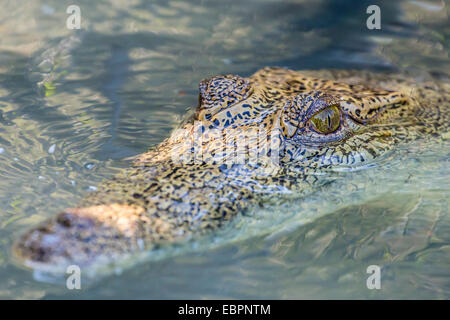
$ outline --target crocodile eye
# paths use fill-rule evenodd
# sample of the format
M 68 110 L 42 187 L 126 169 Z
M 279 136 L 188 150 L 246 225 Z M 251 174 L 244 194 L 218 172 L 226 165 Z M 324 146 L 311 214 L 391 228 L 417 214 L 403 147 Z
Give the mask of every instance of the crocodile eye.
M 335 132 L 339 127 L 341 123 L 341 113 L 337 105 L 332 105 L 318 112 L 311 117 L 310 122 L 313 130 L 319 133 L 325 134 L 329 134 Z

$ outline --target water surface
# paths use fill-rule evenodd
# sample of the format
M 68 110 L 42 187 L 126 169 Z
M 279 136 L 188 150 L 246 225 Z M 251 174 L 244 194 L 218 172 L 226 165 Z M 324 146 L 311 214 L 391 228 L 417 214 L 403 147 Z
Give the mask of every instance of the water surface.
M 295 69 L 342 68 L 407 71 L 421 78 L 426 72 L 445 80 L 449 73 L 449 38 L 448 7 L 443 1 L 277 1 L 273 0 L 225 1 L 56 1 L 11 1 L 2 1 L 0 16 L 0 211 L 0 298 L 193 298 L 383 298 L 450 298 L 450 218 L 448 214 L 449 182 L 449 142 L 418 143 L 400 148 L 385 156 L 376 167 L 361 171 L 343 172 L 340 182 L 309 197 L 261 208 L 193 248 L 186 248 L 164 258 L 146 263 L 102 280 L 77 292 L 67 290 L 63 284 L 49 284 L 34 280 L 31 272 L 12 266 L 8 248 L 18 233 L 76 203 L 103 180 L 129 164 L 128 157 L 138 154 L 159 143 L 175 128 L 188 109 L 196 105 L 198 81 L 211 75 L 232 73 L 247 76 L 264 66 L 280 66 Z M 382 269 L 382 290 L 368 290 L 366 267 L 378 264 Z M 381 7 L 382 30 L 368 30 L 366 9 L 372 3 Z M 81 6 L 82 30 L 68 30 L 66 8 L 72 4 Z

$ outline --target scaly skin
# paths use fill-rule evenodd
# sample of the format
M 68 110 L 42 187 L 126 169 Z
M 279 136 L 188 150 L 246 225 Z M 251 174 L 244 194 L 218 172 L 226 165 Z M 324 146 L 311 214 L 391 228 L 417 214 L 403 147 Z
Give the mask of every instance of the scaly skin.
M 214 77 L 201 82 L 199 104 L 194 114 L 161 145 L 138 157 L 132 167 L 100 185 L 97 191 L 91 193 L 74 209 L 68 209 L 42 224 L 26 232 L 13 246 L 13 256 L 24 266 L 45 271 L 65 270 L 66 265 L 75 264 L 84 267 L 118 262 L 129 254 L 148 252 L 163 244 L 179 242 L 220 227 L 239 213 L 265 198 L 285 194 L 308 194 L 324 183 L 327 169 L 338 166 L 356 166 L 365 164 L 399 144 L 418 139 L 448 137 L 449 117 L 450 84 L 431 80 L 421 83 L 400 75 L 371 73 L 362 71 L 296 71 L 266 67 L 248 78 L 229 76 Z

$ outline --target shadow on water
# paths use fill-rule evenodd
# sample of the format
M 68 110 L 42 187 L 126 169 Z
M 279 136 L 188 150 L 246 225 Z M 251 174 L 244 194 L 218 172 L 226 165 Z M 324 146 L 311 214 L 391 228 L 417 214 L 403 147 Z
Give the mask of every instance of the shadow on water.
M 122 141 L 117 133 L 121 128 L 121 114 L 126 116 L 133 106 L 126 105 L 127 83 L 143 74 L 152 79 L 147 88 L 152 94 L 136 91 L 144 95 L 147 111 L 163 107 L 168 101 L 181 100 L 184 105 L 172 111 L 180 115 L 184 112 L 186 105 L 195 106 L 197 84 L 201 79 L 215 74 L 236 73 L 246 76 L 267 65 L 276 65 L 296 69 L 335 68 L 392 68 L 372 53 L 373 45 L 367 37 L 377 31 L 368 31 L 364 23 L 367 16 L 364 9 L 374 1 L 360 1 L 352 3 L 345 1 L 322 1 L 312 10 L 309 4 L 301 2 L 284 4 L 252 1 L 244 6 L 239 1 L 213 2 L 199 1 L 204 9 L 199 14 L 179 7 L 177 16 L 190 16 L 190 26 L 204 28 L 205 35 L 165 35 L 148 32 L 119 33 L 111 35 L 86 30 L 81 42 L 71 53 L 72 65 L 65 71 L 83 73 L 87 77 L 77 80 L 63 79 L 55 93 L 63 92 L 67 95 L 75 95 L 87 88 L 107 98 L 108 109 L 98 108 L 94 105 L 87 109 L 92 117 L 109 121 L 108 138 L 103 138 L 102 144 L 93 155 L 97 160 L 119 159 L 144 151 L 149 147 L 140 145 L 138 150 L 128 147 L 129 141 Z M 26 89 L 36 83 L 23 82 L 23 73 L 17 82 L 6 79 L 3 83 L 10 94 L 3 99 L 20 99 L 20 91 L 26 101 L 17 101 L 21 106 L 19 112 L 26 113 L 39 123 L 57 123 L 63 116 L 55 105 L 50 113 L 45 111 L 45 100 L 30 96 Z M 130 59 L 129 54 L 134 49 L 143 49 L 176 56 L 177 61 L 165 61 L 160 65 L 151 64 L 147 70 L 133 70 L 134 65 L 148 58 Z M 248 34 L 232 41 L 213 28 L 231 17 L 237 19 Z M 389 23 L 397 17 L 396 4 L 383 2 L 383 17 L 387 30 L 383 31 L 385 35 L 393 34 Z M 145 19 L 125 11 L 119 11 L 116 16 L 146 23 Z M 163 7 L 169 5 L 157 1 L 151 4 L 142 3 L 136 7 L 147 11 L 156 3 Z M 164 88 L 168 84 L 167 90 L 152 91 L 152 83 Z M 65 133 L 71 129 L 67 128 L 54 138 L 61 139 L 66 138 Z M 188 95 L 183 99 L 175 95 L 177 89 Z M 59 40 L 53 38 L 47 47 L 56 46 Z M 212 57 L 216 61 L 226 61 L 219 66 L 210 62 Z M 405 31 L 396 32 L 397 36 L 409 34 Z M 21 66 L 20 57 L 12 64 Z M 273 25 L 277 26 L 275 35 L 272 30 Z M 207 41 L 217 36 L 216 41 Z
M 119 33 L 111 35 L 88 30 L 80 43 L 71 53 L 72 64 L 67 72 L 82 72 L 89 77 L 79 80 L 62 80 L 61 86 L 56 89 L 56 93 L 63 92 L 68 95 L 75 95 L 86 88 L 106 97 L 108 106 L 105 110 L 94 105 L 88 110 L 94 119 L 97 115 L 103 120 L 107 112 L 109 121 L 108 138 L 104 138 L 101 145 L 93 155 L 97 160 L 119 159 L 144 151 L 148 146 L 141 146 L 138 150 L 128 147 L 129 141 L 122 141 L 117 133 L 121 126 L 121 114 L 124 109 L 125 117 L 133 106 L 126 105 L 127 83 L 143 74 L 153 79 L 148 85 L 149 92 L 153 84 L 170 90 L 160 90 L 144 95 L 147 111 L 163 107 L 168 101 L 181 100 L 185 105 L 172 111 L 181 115 L 187 105 L 195 107 L 197 82 L 214 74 L 235 73 L 246 76 L 267 65 L 276 65 L 296 69 L 335 68 L 362 68 L 383 69 L 392 67 L 373 54 L 373 45 L 367 37 L 378 32 L 367 30 L 365 23 L 367 16 L 364 9 L 374 1 L 360 1 L 352 3 L 345 1 L 323 1 L 312 10 L 304 2 L 280 4 L 268 2 L 247 4 L 243 7 L 240 2 L 200 2 L 205 10 L 198 13 L 179 8 L 177 13 L 180 17 L 189 16 L 191 20 L 190 26 L 204 28 L 205 35 L 165 35 L 148 32 Z M 148 58 L 131 59 L 129 55 L 133 49 L 144 49 L 177 57 L 176 61 L 165 61 L 160 65 L 151 64 L 147 70 L 133 70 L 134 65 Z M 231 41 L 214 28 L 230 17 L 238 19 L 248 34 Z M 30 113 L 35 120 L 46 123 L 61 120 L 57 108 L 53 108 L 51 113 L 45 112 L 35 106 L 38 100 L 32 100 L 32 105 L 23 105 L 20 111 Z M 391 30 L 390 23 L 397 16 L 396 5 L 391 2 L 383 4 L 384 35 L 395 34 L 399 36 L 408 35 L 408 28 Z M 120 17 L 125 17 L 145 23 L 144 19 L 123 11 L 116 14 Z M 148 11 L 153 6 L 144 3 L 136 7 Z M 178 90 L 188 95 L 183 99 L 173 94 Z M 226 61 L 219 66 L 210 62 L 212 57 L 216 61 Z M 55 46 L 58 40 L 53 38 L 48 46 Z M 6 86 L 17 92 L 14 84 Z M 275 35 L 272 30 L 273 25 L 277 26 Z M 168 4 L 156 2 L 163 7 Z M 215 37 L 219 37 L 213 41 L 207 41 Z M 60 139 L 65 137 L 55 136 Z

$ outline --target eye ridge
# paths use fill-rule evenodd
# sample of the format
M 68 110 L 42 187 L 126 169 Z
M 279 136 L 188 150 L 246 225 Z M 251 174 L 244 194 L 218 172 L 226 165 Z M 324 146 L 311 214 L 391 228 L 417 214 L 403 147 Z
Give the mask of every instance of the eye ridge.
M 340 109 L 338 104 L 334 104 L 327 107 L 317 112 L 310 118 L 309 123 L 310 128 L 314 131 L 320 134 L 331 134 L 335 132 L 340 128 L 342 121 L 342 112 Z

